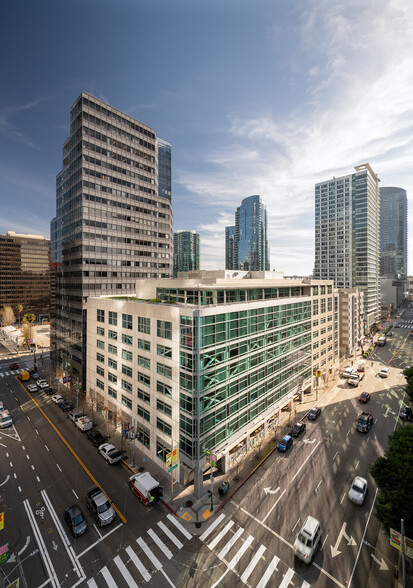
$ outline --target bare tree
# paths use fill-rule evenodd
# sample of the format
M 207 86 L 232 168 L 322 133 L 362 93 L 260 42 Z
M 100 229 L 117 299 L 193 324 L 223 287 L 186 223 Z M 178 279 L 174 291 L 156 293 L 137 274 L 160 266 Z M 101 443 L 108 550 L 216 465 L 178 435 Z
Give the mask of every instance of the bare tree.
M 22 307 L 24 306 L 20 303 L 16 305 L 16 309 L 19 314 L 19 327 L 21 323 L 21 321 L 20 323 L 21 313 L 22 312 L 24 307 Z
M 13 310 L 11 306 L 3 306 L 2 311 L 1 309 L 0 314 L 2 322 L 2 326 L 8 326 L 12 325 L 15 321 L 15 316 Z

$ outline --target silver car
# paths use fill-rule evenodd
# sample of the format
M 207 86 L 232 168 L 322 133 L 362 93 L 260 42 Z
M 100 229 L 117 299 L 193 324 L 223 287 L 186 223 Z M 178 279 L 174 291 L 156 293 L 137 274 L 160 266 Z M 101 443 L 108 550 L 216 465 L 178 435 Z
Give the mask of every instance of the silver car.
M 350 501 L 358 505 L 362 505 L 364 501 L 368 489 L 368 485 L 367 480 L 357 475 L 353 481 L 352 485 L 349 491 L 348 496 Z

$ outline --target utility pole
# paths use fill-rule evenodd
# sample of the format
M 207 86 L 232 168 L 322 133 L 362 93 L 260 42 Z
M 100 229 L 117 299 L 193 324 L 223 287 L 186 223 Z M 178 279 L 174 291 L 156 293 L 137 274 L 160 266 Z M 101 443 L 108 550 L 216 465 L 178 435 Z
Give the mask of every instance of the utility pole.
M 135 446 L 136 428 L 135 417 L 133 420 L 133 430 L 132 439 L 133 443 L 132 450 L 132 468 L 135 468 Z
M 403 588 L 406 588 L 406 571 L 405 550 L 405 544 L 404 523 L 404 519 L 401 519 L 401 534 L 402 538 L 401 542 L 402 554 L 402 576 Z

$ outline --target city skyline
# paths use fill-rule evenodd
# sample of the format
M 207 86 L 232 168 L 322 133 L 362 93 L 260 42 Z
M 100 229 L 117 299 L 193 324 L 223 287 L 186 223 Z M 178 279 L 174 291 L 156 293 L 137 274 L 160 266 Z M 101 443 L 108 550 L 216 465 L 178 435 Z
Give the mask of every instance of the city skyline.
M 118 4 L 114 13 L 109 2 L 100 2 L 97 16 L 95 0 L 77 5 L 83 9 L 81 23 L 76 15 L 76 1 L 67 6 L 46 0 L 35 5 L 26 1 L 2 8 L 6 25 L 2 38 L 3 51 L 8 57 L 4 70 L 4 88 L 0 104 L 1 192 L 3 205 L 0 232 L 37 233 L 49 238 L 49 223 L 54 216 L 55 178 L 60 166 L 62 138 L 68 136 L 67 110 L 81 91 L 88 91 L 139 120 L 143 120 L 172 144 L 174 231 L 191 226 L 202 238 L 201 269 L 223 268 L 225 264 L 225 226 L 232 224 L 233 210 L 245 194 L 259 193 L 268 207 L 270 267 L 296 274 L 311 274 L 314 261 L 314 184 L 336 175 L 347 175 L 357 163 L 368 160 L 381 179 L 381 187 L 400 186 L 409 194 L 413 189 L 410 167 L 413 151 L 409 133 L 413 118 L 410 108 L 413 66 L 411 62 L 413 9 L 398 2 L 378 2 L 373 12 L 369 2 L 279 2 L 262 1 L 254 6 L 247 2 L 217 3 L 201 6 L 185 1 L 172 5 L 161 1 L 155 6 L 138 5 L 127 0 Z M 79 42 L 69 53 L 62 34 L 62 21 L 67 29 L 76 29 Z M 152 30 L 158 31 L 154 44 Z M 139 36 L 134 32 L 139 21 Z

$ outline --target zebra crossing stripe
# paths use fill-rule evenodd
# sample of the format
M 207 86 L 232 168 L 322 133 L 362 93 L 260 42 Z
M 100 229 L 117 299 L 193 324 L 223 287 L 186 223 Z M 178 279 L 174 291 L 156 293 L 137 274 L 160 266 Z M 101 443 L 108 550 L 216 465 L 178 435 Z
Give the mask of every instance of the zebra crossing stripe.
M 301 586 L 301 588 L 311 588 L 311 586 L 308 582 L 304 580 Z
M 140 537 L 135 540 L 136 541 L 140 547 L 141 547 L 145 554 L 148 558 L 153 564 L 158 571 L 162 568 L 162 565 L 158 559 L 152 552 L 144 540 Z
M 274 570 L 277 570 L 277 566 L 280 560 L 277 556 L 274 556 L 272 560 L 268 566 L 266 571 L 257 585 L 257 588 L 265 588 L 265 587 L 270 579 L 272 574 L 273 574 Z M 284 584 L 284 581 L 287 576 L 288 572 L 287 573 L 283 581 Z M 284 585 L 287 586 L 290 584 L 289 583 Z
M 288 588 L 288 587 L 290 584 L 291 580 L 295 573 L 293 569 L 289 568 L 285 575 L 279 587 L 280 588 Z M 308 587 L 310 585 L 306 583 Z M 304 585 L 305 584 L 301 585 L 304 586 Z
M 106 566 L 103 568 L 102 568 L 101 572 L 109 588 L 117 588 L 117 584 L 114 580 L 112 576 Z
M 229 521 L 227 524 L 221 531 L 217 536 L 208 546 L 212 551 L 215 547 L 221 540 L 224 536 L 230 529 L 233 525 L 235 521 Z
M 171 551 L 169 549 L 163 542 L 156 534 L 151 528 L 147 532 L 150 537 L 151 537 L 168 559 L 171 559 L 173 555 Z
M 165 525 L 161 520 L 157 524 L 161 529 L 171 540 L 176 546 L 179 550 L 180 549 L 184 546 L 183 545 L 180 541 Z
M 87 583 L 87 584 L 89 587 L 90 588 L 97 588 L 97 585 L 94 579 L 92 577 Z
M 148 571 L 142 563 L 141 561 L 131 547 L 132 546 L 128 546 L 125 550 L 129 556 L 131 560 L 139 571 L 146 582 L 150 581 L 151 577 L 151 576 Z
M 229 561 L 228 568 L 231 570 L 233 570 L 238 562 L 241 558 L 253 541 L 254 540 L 253 536 L 250 535 L 239 550 L 238 551 L 230 562 Z
M 134 580 L 132 576 L 121 559 L 119 555 L 118 555 L 113 560 L 116 565 L 124 578 L 129 588 L 138 588 L 138 586 Z
M 264 545 L 261 545 L 251 561 L 245 570 L 241 577 L 241 582 L 246 583 L 248 579 L 255 567 L 262 555 L 266 548 Z
M 221 513 L 217 519 L 212 523 L 200 537 L 200 540 L 203 541 L 207 538 L 220 522 L 225 518 L 225 514 Z
M 182 534 L 188 539 L 192 539 L 192 535 L 175 519 L 173 515 L 169 514 L 168 513 L 167 517 L 176 527 L 177 529 L 181 531 Z
M 219 560 L 223 560 L 225 556 L 233 546 L 238 539 L 242 534 L 245 530 L 243 528 L 239 528 L 235 534 L 233 536 L 230 541 L 226 543 L 226 544 L 218 555 Z

